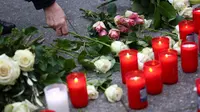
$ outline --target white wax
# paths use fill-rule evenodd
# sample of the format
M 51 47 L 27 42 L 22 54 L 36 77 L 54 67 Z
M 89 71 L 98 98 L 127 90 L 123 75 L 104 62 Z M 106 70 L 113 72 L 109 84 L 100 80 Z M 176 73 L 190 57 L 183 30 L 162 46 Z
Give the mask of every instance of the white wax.
M 187 48 L 191 48 L 196 46 L 193 44 L 186 44 L 184 45 L 183 46 L 183 47 Z
M 50 89 L 45 92 L 45 96 L 48 108 L 48 109 L 53 110 L 57 112 L 69 112 L 68 96 L 67 91 L 68 90 L 62 90 L 59 88 L 54 88 Z

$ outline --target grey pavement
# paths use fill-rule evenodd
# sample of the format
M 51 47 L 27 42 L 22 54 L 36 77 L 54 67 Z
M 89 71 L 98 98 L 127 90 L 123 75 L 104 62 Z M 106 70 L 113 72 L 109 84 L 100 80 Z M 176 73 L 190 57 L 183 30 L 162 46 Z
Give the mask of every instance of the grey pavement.
M 149 106 L 145 109 L 137 111 L 135 110 L 131 110 L 128 106 L 126 87 L 121 83 L 121 79 L 120 72 L 113 73 L 113 84 L 117 84 L 123 88 L 124 92 L 122 100 L 116 103 L 109 103 L 105 97 L 105 95 L 101 93 L 99 99 L 92 101 L 91 100 L 86 108 L 78 109 L 74 109 L 71 105 L 70 108 L 71 112 L 196 112 L 196 108 L 197 98 L 195 90 L 193 92 L 195 80 L 198 76 L 199 70 L 195 73 L 187 74 L 183 72 L 181 68 L 179 62 L 179 83 L 172 85 L 165 85 L 162 94 L 153 96 L 148 95 Z M 42 27 L 46 25 L 43 10 L 37 11 L 35 9 L 31 3 L 26 2 L 22 0 L 0 0 L 0 19 L 12 22 L 16 24 L 18 28 L 24 28 L 30 26 L 36 26 L 44 35 L 46 39 L 45 43 L 51 43 L 53 39 L 58 38 L 65 38 L 74 39 L 70 36 L 62 37 L 57 37 L 54 31 L 50 29 L 45 29 Z M 67 16 L 69 25 L 69 30 L 76 32 L 82 35 L 87 35 L 87 27 L 90 23 L 90 22 L 81 17 L 81 13 L 78 8 L 90 9 L 91 10 L 97 11 L 96 7 L 104 0 L 56 0 L 61 5 L 65 12 Z M 118 0 L 117 3 L 119 9 L 119 13 L 124 13 L 126 9 L 130 9 L 130 0 Z

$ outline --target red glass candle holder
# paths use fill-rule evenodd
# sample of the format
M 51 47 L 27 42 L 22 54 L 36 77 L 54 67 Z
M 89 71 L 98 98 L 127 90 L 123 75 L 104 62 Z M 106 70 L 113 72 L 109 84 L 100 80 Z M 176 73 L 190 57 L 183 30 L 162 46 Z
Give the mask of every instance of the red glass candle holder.
M 194 42 L 185 42 L 181 44 L 181 62 L 182 68 L 184 72 L 189 73 L 196 72 L 198 65 L 198 51 L 197 44 Z
M 53 110 L 40 110 L 40 112 L 56 112 Z
M 144 75 L 142 71 L 135 70 L 137 71 L 132 71 L 127 73 L 126 82 L 127 90 L 128 90 L 127 94 L 128 92 L 128 97 L 129 107 L 133 109 L 142 109 L 147 107 L 148 105 L 147 97 L 146 88 Z
M 159 60 L 161 64 L 162 70 L 162 79 L 163 83 L 168 84 L 173 84 L 178 82 L 178 60 L 177 51 L 172 49 L 170 49 L 162 51 L 159 55 Z
M 84 73 L 79 72 L 75 72 L 70 74 L 67 76 L 67 82 L 69 91 L 69 95 L 71 100 L 72 105 L 76 108 L 80 108 L 84 107 L 88 105 L 88 96 L 87 91 L 86 78 Z
M 137 55 L 138 51 L 136 50 L 131 49 L 127 50 L 124 50 L 119 53 L 120 64 L 121 70 L 122 81 L 125 85 L 126 81 L 126 73 L 127 73 L 134 70 L 138 70 L 138 59 Z
M 148 93 L 152 95 L 160 94 L 162 92 L 163 86 L 161 75 L 162 71 L 160 62 L 156 60 L 151 60 L 153 61 L 148 61 L 144 63 L 144 72 L 146 81 L 147 93 Z
M 193 11 L 193 20 L 195 28 L 195 32 L 198 33 L 199 33 L 200 27 L 200 8 L 195 8 Z
M 187 41 L 186 40 L 187 35 L 188 35 L 195 32 L 194 23 L 193 21 L 189 20 L 184 20 L 180 22 L 179 23 L 179 28 L 180 38 L 182 41 L 183 42 Z
M 169 38 L 165 37 L 154 37 L 152 40 L 152 46 L 154 54 L 155 59 L 158 60 L 158 54 L 162 51 L 166 49 L 169 49 Z

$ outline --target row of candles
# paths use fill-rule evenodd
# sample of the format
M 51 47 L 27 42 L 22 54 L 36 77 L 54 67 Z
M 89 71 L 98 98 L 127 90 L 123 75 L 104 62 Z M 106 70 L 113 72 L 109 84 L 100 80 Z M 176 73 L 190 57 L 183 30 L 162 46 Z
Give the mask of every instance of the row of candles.
M 156 37 L 152 39 L 153 50 L 155 56 L 155 60 L 149 61 L 144 63 L 143 71 L 139 71 L 138 68 L 137 54 L 137 50 L 132 49 L 120 51 L 119 55 L 121 68 L 122 82 L 127 85 L 128 95 L 129 107 L 133 109 L 140 109 L 145 108 L 148 104 L 147 97 L 147 93 L 153 95 L 160 94 L 163 88 L 163 84 L 175 84 L 178 80 L 178 58 L 176 50 L 169 49 L 169 39 L 166 37 Z M 72 105 L 76 108 L 80 108 L 84 107 L 88 105 L 88 97 L 87 90 L 86 77 L 84 73 L 79 72 L 75 72 L 67 75 L 67 82 L 69 94 Z M 47 104 L 49 109 L 55 110 L 57 112 L 69 112 L 67 87 L 63 84 L 55 84 L 46 87 L 44 91 L 45 91 L 45 96 Z M 198 62 L 197 64 L 198 59 L 198 55 L 197 44 L 193 42 L 184 42 L 181 46 L 181 59 L 183 71 L 188 72 L 194 72 L 197 70 Z
M 137 55 L 138 51 L 133 49 L 120 51 L 119 55 L 121 68 L 122 82 L 127 85 L 129 107 L 133 109 L 140 109 L 144 108 L 148 106 L 147 93 L 153 95 L 160 94 L 163 88 L 163 84 L 174 84 L 178 82 L 178 58 L 176 50 L 169 49 L 169 39 L 166 37 L 156 37 L 152 39 L 152 46 L 154 54 L 155 59 L 144 63 L 143 71 L 138 71 L 138 59 Z M 198 66 L 198 44 L 194 42 L 187 42 L 187 36 L 200 30 L 200 14 L 200 8 L 198 8 L 193 10 L 193 21 L 188 20 L 184 20 L 179 23 L 180 37 L 182 41 L 181 48 L 181 64 L 183 71 L 188 73 L 196 71 Z M 84 107 L 88 105 L 88 97 L 87 90 L 86 77 L 84 73 L 79 72 L 75 72 L 68 75 L 66 79 L 68 87 L 69 94 L 72 105 L 76 108 L 80 108 Z M 68 96 L 67 89 L 66 85 L 62 84 L 55 84 L 48 86 L 44 89 L 45 93 L 45 98 L 47 103 L 48 109 L 54 110 L 57 112 L 69 112 Z

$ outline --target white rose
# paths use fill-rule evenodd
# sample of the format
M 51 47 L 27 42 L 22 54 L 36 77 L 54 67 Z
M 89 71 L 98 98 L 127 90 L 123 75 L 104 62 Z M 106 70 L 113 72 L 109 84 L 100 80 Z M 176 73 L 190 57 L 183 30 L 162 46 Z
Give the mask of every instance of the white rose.
M 16 80 L 20 75 L 20 69 L 18 64 L 16 63 L 18 62 L 16 62 L 7 56 L 8 55 L 2 54 L 4 55 L 0 55 L 0 85 L 14 85 Z
M 148 20 L 144 19 L 144 26 L 145 28 L 149 28 L 151 26 L 152 22 L 152 20 L 150 19 Z
M 152 48 L 146 47 L 147 48 L 143 48 L 143 51 L 142 49 L 141 53 L 146 55 L 149 56 L 149 57 L 151 60 L 154 59 L 154 54 Z
M 4 109 L 4 112 L 33 112 L 37 109 L 39 108 L 37 107 L 31 103 L 27 100 L 22 102 L 18 102 L 11 104 L 7 105 Z
M 188 7 L 190 5 L 188 0 L 173 0 L 173 3 L 172 4 L 174 8 L 178 11 L 184 10 L 183 9 Z
M 18 62 L 19 65 L 22 71 L 30 71 L 35 70 L 33 68 L 35 60 L 35 54 L 33 54 L 30 50 L 26 49 L 24 50 L 18 50 L 16 51 L 14 56 L 13 59 Z
M 87 91 L 89 99 L 97 99 L 99 95 L 99 92 L 97 91 L 93 85 L 87 85 Z
M 181 53 L 181 49 L 180 48 L 181 44 L 181 40 L 179 40 L 175 45 L 174 43 L 173 49 L 177 51 L 178 55 L 182 54 Z
M 128 17 L 132 15 L 134 13 L 132 11 L 128 10 L 125 12 L 125 17 Z
M 147 55 L 139 52 L 137 55 L 138 57 L 138 62 L 139 70 L 142 70 L 143 68 L 144 63 L 147 61 L 152 60 L 150 59 L 152 58 Z
M 123 94 L 123 90 L 119 87 L 117 87 L 119 86 L 115 84 L 113 85 L 112 85 L 105 90 L 105 94 L 109 102 L 113 102 L 112 103 L 120 100 Z
M 172 4 L 174 0 L 167 0 Z
M 192 18 L 193 15 L 192 14 L 193 8 L 191 7 L 186 7 L 188 8 L 184 8 L 181 12 L 180 10 L 179 15 L 184 17 L 185 18 Z
M 105 73 L 111 69 L 112 65 L 112 63 L 107 59 L 100 59 L 96 61 L 95 60 L 94 64 L 96 68 L 96 70 L 100 72 Z
M 126 49 L 130 49 L 129 48 L 127 45 L 120 41 L 114 41 L 113 43 L 112 41 L 111 48 L 112 52 L 115 52 L 116 54 L 117 56 L 119 52 Z

